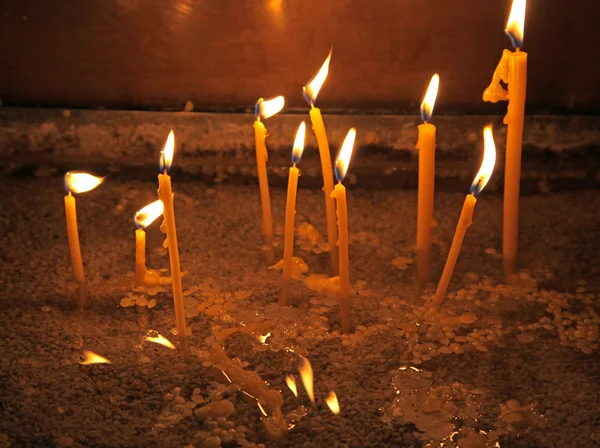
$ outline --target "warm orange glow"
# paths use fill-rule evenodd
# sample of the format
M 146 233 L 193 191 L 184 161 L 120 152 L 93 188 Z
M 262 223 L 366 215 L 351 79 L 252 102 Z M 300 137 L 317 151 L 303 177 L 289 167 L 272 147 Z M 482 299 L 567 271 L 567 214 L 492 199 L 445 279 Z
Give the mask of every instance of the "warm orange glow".
M 332 413 L 336 415 L 340 413 L 340 408 L 338 400 L 336 395 L 334 391 L 331 391 L 325 400 Z
M 175 147 L 175 137 L 174 132 L 172 129 L 169 134 L 163 149 L 161 152 L 160 164 L 160 168 L 163 172 L 169 170 L 172 164 Z
M 157 333 L 153 333 L 156 335 L 150 336 L 146 336 L 145 340 L 149 342 L 156 343 L 164 346 L 171 349 L 175 349 L 176 347 L 167 339 L 163 336 Z
M 423 101 L 421 105 L 421 116 L 424 121 L 429 121 L 432 115 L 438 91 L 439 87 L 439 83 L 440 79 L 438 74 L 434 74 L 431 80 Z
M 298 393 L 296 383 L 294 377 L 287 375 L 286 378 L 286 383 L 288 387 L 296 397 L 298 397 Z
M 491 125 L 487 125 L 483 130 L 484 140 L 484 157 L 480 169 L 475 177 L 471 187 L 471 192 L 477 195 L 481 192 L 488 182 L 490 178 L 494 168 L 496 160 L 496 149 Z
M 93 352 L 86 350 L 84 352 L 84 359 L 83 361 L 79 361 L 79 363 L 83 365 L 98 364 L 111 364 L 111 361 Z
M 520 48 L 522 46 L 524 37 L 524 24 L 526 8 L 526 0 L 513 0 L 511 10 L 505 31 L 509 36 L 513 42 L 513 44 L 516 48 Z
M 293 147 L 292 156 L 292 160 L 294 164 L 298 163 L 301 159 L 305 144 L 306 126 L 304 121 L 302 121 L 298 128 L 294 142 Z
M 276 114 L 282 110 L 285 104 L 285 100 L 283 96 L 278 96 L 274 98 L 269 100 L 259 99 L 257 104 L 258 108 L 258 115 L 260 115 L 260 118 L 265 119 L 269 118 Z
M 265 335 L 258 336 L 257 338 L 260 343 L 265 344 L 266 340 L 271 336 L 271 334 L 270 332 Z
M 315 102 L 317 98 L 319 92 L 328 75 L 329 71 L 329 66 L 332 54 L 332 50 L 330 50 L 328 57 L 327 57 L 316 76 L 305 86 L 303 88 L 304 94 L 307 100 L 311 103 Z
M 264 408 L 258 400 L 257 403 L 257 404 L 262 414 L 266 417 L 268 417 L 268 415 L 265 410 Z
M 356 136 L 356 128 L 351 128 L 348 132 L 345 138 L 337 158 L 335 166 L 336 176 L 339 181 L 342 181 L 346 175 L 349 164 L 352 154 L 355 140 Z
M 310 363 L 307 358 L 301 357 L 300 360 L 300 364 L 298 368 L 304 387 L 310 399 L 313 404 L 315 402 L 314 398 L 313 377 L 313 372 L 312 367 Z
M 150 204 L 149 204 L 136 212 L 134 220 L 137 226 L 144 229 L 160 216 L 163 214 L 164 206 L 161 200 L 158 200 Z
M 95 188 L 103 182 L 104 178 L 94 176 L 88 173 L 77 171 L 70 171 L 65 174 L 64 178 L 65 186 L 68 191 L 72 193 L 83 193 L 91 190 Z

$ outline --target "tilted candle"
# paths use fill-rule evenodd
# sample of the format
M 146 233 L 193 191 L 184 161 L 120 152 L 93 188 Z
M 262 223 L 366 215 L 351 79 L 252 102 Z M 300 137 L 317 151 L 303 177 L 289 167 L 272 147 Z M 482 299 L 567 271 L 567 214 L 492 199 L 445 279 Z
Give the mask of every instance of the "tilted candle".
M 335 203 L 331 196 L 333 188 L 333 174 L 330 151 L 324 123 L 320 110 L 313 105 L 316 100 L 319 92 L 328 74 L 332 52 L 330 52 L 316 76 L 307 85 L 303 87 L 303 94 L 311 109 L 309 114 L 311 119 L 312 127 L 316 137 L 320 156 L 324 186 L 323 189 L 325 197 L 328 241 L 330 248 L 330 254 L 333 272 L 337 275 L 338 263 L 337 233 L 335 215 Z
M 274 263 L 273 232 L 273 227 L 268 179 L 267 166 L 268 154 L 265 141 L 268 134 L 266 129 L 260 118 L 266 119 L 281 111 L 284 106 L 285 101 L 283 96 L 279 96 L 270 100 L 259 99 L 255 107 L 255 115 L 256 119 L 254 123 L 256 159 L 260 193 L 261 197 L 262 217 L 263 222 L 262 231 L 264 239 L 264 248 L 266 256 L 266 261 L 269 266 Z
M 134 220 L 138 228 L 136 231 L 136 266 L 135 279 L 137 284 L 141 285 L 152 286 L 160 283 L 160 276 L 157 271 L 148 270 L 146 266 L 146 236 L 145 229 L 160 216 L 163 214 L 164 206 L 161 200 L 157 200 L 136 212 Z
M 505 275 L 510 276 L 516 274 L 518 253 L 519 207 L 522 143 L 524 123 L 524 113 L 526 97 L 527 71 L 527 53 L 520 51 L 523 41 L 526 0 L 513 0 L 510 16 L 505 30 L 511 41 L 516 51 L 504 50 L 500 61 L 494 73 L 490 86 L 484 91 L 483 100 L 495 103 L 500 100 L 508 100 L 508 112 L 503 122 L 507 125 L 504 196 L 503 235 L 503 256 Z M 500 80 L 508 85 L 508 91 L 501 86 Z
M 434 297 L 433 305 L 434 309 L 440 306 L 446 294 L 447 288 L 453 272 L 464 238 L 467 229 L 472 223 L 472 219 L 475 205 L 477 201 L 476 197 L 483 189 L 488 182 L 493 171 L 496 159 L 496 152 L 491 125 L 484 128 L 484 155 L 481 167 L 479 171 L 475 177 L 471 187 L 471 192 L 466 197 L 449 253 L 447 260 Z
M 434 197 L 435 167 L 436 127 L 428 122 L 432 114 L 439 85 L 439 77 L 436 73 L 432 78 L 421 106 L 421 116 L 424 123 L 418 126 L 418 137 L 417 148 L 419 152 L 418 202 L 416 251 L 417 255 L 417 271 L 418 279 L 422 284 L 431 281 L 431 256 Z
M 173 197 L 171 181 L 168 171 L 172 162 L 175 145 L 175 138 L 173 130 L 171 130 L 168 137 L 161 155 L 160 162 L 160 167 L 163 173 L 158 175 L 159 184 L 158 195 L 164 206 L 163 214 L 164 218 L 163 224 L 166 228 L 167 242 L 169 252 L 174 303 L 176 321 L 177 333 L 180 343 L 180 349 L 184 358 L 188 357 L 187 331 L 183 298 L 181 274 L 178 245 L 174 212 Z
M 356 129 L 351 128 L 348 132 L 342 145 L 340 151 L 336 160 L 335 171 L 338 182 L 330 196 L 336 200 L 337 206 L 338 231 L 339 239 L 338 243 L 339 249 L 339 268 L 340 290 L 340 310 L 342 331 L 346 333 L 350 332 L 349 290 L 350 290 L 349 282 L 348 223 L 346 190 L 342 182 L 346 175 L 351 157 L 356 136 Z
M 282 290 L 279 301 L 279 305 L 286 306 L 290 292 L 290 286 L 292 277 L 293 261 L 294 232 L 295 226 L 296 200 L 297 188 L 300 171 L 296 166 L 300 161 L 304 149 L 306 128 L 304 120 L 298 127 L 292 151 L 292 161 L 293 165 L 289 170 L 288 185 L 286 207 L 284 237 L 284 251 L 282 281 Z
M 78 306 L 82 309 L 85 305 L 86 296 L 85 285 L 85 276 L 81 253 L 76 212 L 76 202 L 75 197 L 71 194 L 83 193 L 92 190 L 102 183 L 104 179 L 84 172 L 71 171 L 66 173 L 64 177 L 64 181 L 67 194 L 64 198 L 68 237 L 71 259 L 74 272 L 79 287 L 78 294 Z

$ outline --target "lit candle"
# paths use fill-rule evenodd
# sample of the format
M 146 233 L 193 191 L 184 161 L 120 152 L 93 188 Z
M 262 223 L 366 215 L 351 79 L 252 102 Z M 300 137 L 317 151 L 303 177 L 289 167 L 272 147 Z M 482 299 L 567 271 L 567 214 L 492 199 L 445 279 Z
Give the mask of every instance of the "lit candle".
M 505 276 L 516 275 L 517 267 L 519 219 L 519 206 L 522 142 L 527 78 L 527 53 L 520 51 L 523 41 L 526 0 L 513 0 L 512 8 L 505 31 L 509 37 L 516 51 L 504 50 L 500 61 L 494 73 L 491 84 L 484 92 L 483 97 L 484 101 L 496 102 L 500 100 L 508 100 L 508 113 L 504 119 L 507 129 L 505 168 L 503 229 L 503 256 Z M 503 89 L 500 80 L 508 85 L 508 90 Z
M 317 98 L 319 92 L 329 72 L 329 65 L 332 53 L 330 52 L 316 76 L 307 85 L 303 87 L 303 93 L 306 100 L 310 106 L 310 116 L 312 127 L 316 137 L 321 161 L 324 186 L 323 188 L 325 197 L 328 241 L 330 248 L 330 252 L 332 269 L 337 275 L 338 261 L 337 234 L 335 214 L 335 205 L 331 195 L 333 188 L 333 174 L 330 151 L 324 123 L 320 110 L 313 105 Z
M 471 187 L 471 192 L 466 197 L 456 230 L 447 260 L 434 297 L 433 306 L 436 308 L 440 306 L 446 294 L 447 288 L 453 272 L 462 244 L 467 229 L 472 223 L 474 208 L 477 201 L 476 197 L 483 189 L 487 183 L 493 171 L 496 159 L 496 152 L 491 125 L 485 127 L 483 131 L 484 139 L 484 157 L 479 171 L 475 177 Z
M 337 206 L 339 258 L 340 301 L 340 308 L 342 331 L 347 334 L 350 330 L 349 289 L 349 267 L 348 244 L 348 220 L 347 211 L 346 190 L 342 182 L 347 172 L 348 167 L 352 154 L 356 133 L 355 129 L 351 127 L 342 145 L 336 161 L 335 168 L 336 177 L 338 181 L 331 195 L 336 200 Z
M 431 261 L 432 231 L 434 200 L 435 162 L 436 127 L 428 122 L 431 118 L 439 85 L 439 77 L 436 73 L 432 78 L 421 106 L 421 116 L 424 123 L 418 126 L 418 137 L 417 148 L 419 152 L 418 202 L 417 229 L 417 239 L 416 243 L 417 255 L 417 268 L 418 280 L 423 283 L 431 281 Z
M 159 184 L 158 195 L 164 206 L 163 214 L 164 218 L 163 224 L 166 228 L 167 244 L 169 250 L 172 284 L 177 331 L 180 344 L 180 348 L 184 357 L 188 357 L 187 338 L 187 331 L 185 319 L 184 305 L 182 287 L 180 263 L 173 202 L 173 196 L 170 176 L 168 174 L 168 170 L 171 166 L 175 147 L 175 137 L 172 129 L 168 137 L 161 155 L 160 162 L 160 169 L 164 172 L 158 175 Z
M 136 237 L 136 268 L 135 279 L 137 284 L 151 286 L 160 283 L 160 276 L 153 275 L 154 271 L 147 270 L 146 263 L 146 237 L 145 228 L 163 214 L 164 207 L 161 200 L 157 200 L 136 212 L 134 220 L 138 228 L 135 233 Z
M 68 193 L 64 198 L 68 236 L 69 245 L 72 264 L 75 276 L 79 286 L 78 297 L 78 306 L 82 309 L 85 305 L 85 276 L 81 253 L 76 212 L 76 201 L 73 194 L 83 193 L 92 190 L 102 183 L 104 179 L 87 173 L 72 171 L 66 173 L 64 177 L 65 187 Z
M 280 297 L 279 304 L 283 306 L 287 305 L 292 277 L 293 263 L 294 232 L 295 226 L 296 200 L 297 188 L 300 171 L 296 166 L 300 161 L 304 149 L 306 128 L 304 120 L 298 127 L 292 151 L 292 161 L 293 165 L 289 170 L 285 220 L 284 239 L 284 259 L 283 257 L 282 291 Z
M 264 101 L 261 97 L 256 104 L 255 111 L 256 119 L 254 123 L 256 158 L 262 209 L 262 216 L 263 224 L 262 231 L 264 239 L 264 248 L 266 255 L 266 261 L 269 266 L 274 263 L 273 234 L 273 227 L 267 169 L 268 154 L 265 141 L 268 134 L 266 129 L 260 118 L 266 119 L 281 111 L 284 106 L 285 101 L 283 96 Z

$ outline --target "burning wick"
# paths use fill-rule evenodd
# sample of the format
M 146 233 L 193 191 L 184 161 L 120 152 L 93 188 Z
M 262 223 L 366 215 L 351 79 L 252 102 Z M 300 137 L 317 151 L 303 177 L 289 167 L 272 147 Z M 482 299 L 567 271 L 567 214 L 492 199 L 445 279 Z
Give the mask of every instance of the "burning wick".
M 78 362 L 82 365 L 99 364 L 111 364 L 111 361 L 91 351 L 87 350 L 85 350 L 83 354 L 84 356 L 84 360 Z
M 259 99 L 255 107 L 255 113 L 256 119 L 254 123 L 256 158 L 262 209 L 263 227 L 262 231 L 264 238 L 264 247 L 266 250 L 266 260 L 268 265 L 272 265 L 274 261 L 273 234 L 273 227 L 267 169 L 268 154 L 265 141 L 268 134 L 267 130 L 261 120 L 266 119 L 276 114 L 284 108 L 285 101 L 283 96 L 279 96 L 269 100 Z
M 294 377 L 287 375 L 286 378 L 286 383 L 289 389 L 291 390 L 295 397 L 298 397 L 298 393 L 296 383 Z
M 340 408 L 338 400 L 336 395 L 334 391 L 331 391 L 328 395 L 325 400 L 329 408 L 333 414 L 338 415 L 340 412 Z
M 484 155 L 481 167 L 474 179 L 471 188 L 471 193 L 467 195 L 463 207 L 445 266 L 434 297 L 433 307 L 438 308 L 441 304 L 446 294 L 449 282 L 452 276 L 461 248 L 467 228 L 472 224 L 472 219 L 475 205 L 477 201 L 476 195 L 479 195 L 488 182 L 495 166 L 496 156 L 496 152 L 491 125 L 485 127 L 483 132 L 484 138 Z
M 64 198 L 68 238 L 72 264 L 75 276 L 79 285 L 79 289 L 78 304 L 81 309 L 85 306 L 85 277 L 78 232 L 78 226 L 76 212 L 76 201 L 73 194 L 83 193 L 92 190 L 102 183 L 104 179 L 84 172 L 72 171 L 65 174 L 64 179 L 65 187 L 68 193 Z
M 313 380 L 314 379 L 312 366 L 307 358 L 301 357 L 300 359 L 300 363 L 298 368 L 301 378 L 303 384 L 308 396 L 313 404 L 315 403 L 314 397 Z
M 155 336 L 146 336 L 145 339 L 146 341 L 159 344 L 169 348 L 171 349 L 175 349 L 176 347 L 167 339 L 163 336 L 157 333 L 153 333 L 157 335 Z

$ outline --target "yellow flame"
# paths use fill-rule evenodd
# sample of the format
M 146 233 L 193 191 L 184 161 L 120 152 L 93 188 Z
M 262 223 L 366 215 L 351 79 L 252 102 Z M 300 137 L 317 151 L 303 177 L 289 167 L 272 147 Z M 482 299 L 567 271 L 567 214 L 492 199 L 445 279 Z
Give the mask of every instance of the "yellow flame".
M 268 417 L 268 415 L 265 410 L 264 408 L 258 400 L 257 403 L 257 404 L 260 410 L 265 417 Z
M 174 152 L 175 148 L 175 137 L 174 132 L 172 129 L 169 134 L 163 149 L 161 152 L 161 158 L 160 162 L 161 166 L 161 170 L 168 170 L 171 166 L 173 159 Z
M 440 79 L 438 74 L 434 74 L 431 79 L 426 93 L 421 106 L 421 113 L 425 121 L 429 120 L 433 112 L 434 107 L 439 87 L 439 83 Z
M 274 98 L 269 100 L 259 99 L 259 114 L 262 119 L 266 119 L 271 117 L 276 114 L 282 110 L 285 104 L 285 100 L 283 96 L 278 96 Z
M 307 97 L 311 102 L 315 102 L 317 98 L 319 92 L 328 75 L 329 71 L 329 66 L 332 54 L 332 50 L 330 50 L 329 54 L 320 69 L 316 76 L 307 85 L 303 87 L 304 92 Z
M 134 220 L 136 224 L 140 227 L 145 229 L 149 225 L 160 216 L 163 214 L 164 206 L 161 200 L 158 200 L 150 204 L 149 204 L 136 212 Z
M 94 176 L 88 173 L 76 171 L 72 171 L 65 174 L 64 179 L 65 185 L 68 191 L 74 193 L 83 193 L 91 190 L 95 188 L 103 182 L 104 178 Z
M 483 130 L 484 142 L 484 154 L 481 166 L 477 174 L 474 179 L 471 190 L 476 190 L 478 194 L 481 192 L 488 182 L 490 178 L 494 168 L 496 160 L 496 149 L 491 125 L 487 125 Z
M 505 31 L 511 34 L 521 43 L 522 43 L 524 36 L 524 24 L 526 8 L 526 0 L 513 0 L 511 10 Z
M 338 175 L 338 180 L 343 180 L 346 174 L 352 154 L 355 140 L 356 136 L 356 128 L 351 128 L 348 132 L 345 138 L 337 158 L 336 161 L 336 168 Z
M 159 334 L 155 335 L 157 336 L 146 336 L 145 340 L 149 342 L 156 343 L 164 346 L 171 349 L 175 349 L 176 347 L 167 339 L 163 336 Z
M 84 359 L 83 361 L 79 361 L 79 363 L 83 365 L 98 364 L 111 364 L 111 361 L 91 351 L 85 350 L 84 353 Z
M 296 383 L 294 377 L 287 375 L 286 378 L 286 383 L 288 387 L 296 397 L 298 397 L 298 393 Z
M 298 128 L 294 142 L 293 147 L 292 156 L 292 160 L 296 163 L 300 161 L 304 149 L 305 141 L 306 130 L 306 126 L 304 121 L 302 121 Z
M 300 360 L 300 364 L 298 368 L 304 387 L 310 399 L 313 404 L 315 402 L 314 398 L 313 379 L 313 372 L 312 367 L 310 363 L 307 358 L 301 357 Z
M 332 412 L 332 413 L 336 415 L 340 413 L 340 408 L 338 400 L 336 395 L 334 391 L 331 391 L 325 400 L 329 408 Z
M 264 344 L 266 341 L 271 335 L 271 333 L 270 332 L 265 335 L 258 336 L 257 338 L 260 343 Z

